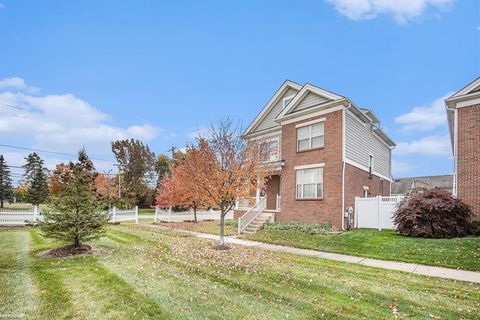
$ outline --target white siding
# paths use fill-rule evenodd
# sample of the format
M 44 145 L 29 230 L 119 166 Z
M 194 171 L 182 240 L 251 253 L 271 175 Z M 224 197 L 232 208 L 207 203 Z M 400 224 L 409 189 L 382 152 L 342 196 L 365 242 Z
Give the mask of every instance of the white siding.
M 252 133 L 275 127 L 279 127 L 279 124 L 274 121 L 274 120 L 279 113 L 283 110 L 283 98 L 286 97 L 296 94 L 298 91 L 291 88 L 289 88 L 279 99 L 275 104 L 272 109 L 268 112 L 262 120 L 256 127 L 253 131 Z
M 345 122 L 345 157 L 349 160 L 353 161 L 365 167 L 368 167 L 369 154 L 373 154 L 374 158 L 373 170 L 374 174 L 379 173 L 387 177 L 391 177 L 390 169 L 391 165 L 391 151 L 389 147 L 371 130 L 370 125 L 362 123 L 354 114 L 347 110 L 345 113 L 346 117 Z
M 306 95 L 294 109 L 294 110 L 290 111 L 290 114 L 291 113 L 306 109 L 310 107 L 325 103 L 326 102 L 330 101 L 330 100 L 326 98 L 310 92 Z

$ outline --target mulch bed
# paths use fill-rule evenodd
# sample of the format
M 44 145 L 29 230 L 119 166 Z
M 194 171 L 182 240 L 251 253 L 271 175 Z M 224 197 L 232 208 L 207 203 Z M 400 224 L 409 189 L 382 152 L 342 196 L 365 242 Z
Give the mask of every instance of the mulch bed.
M 95 248 L 85 244 L 79 246 L 69 245 L 64 246 L 53 249 L 40 253 L 36 256 L 42 257 L 49 258 L 58 258 L 71 257 L 91 255 L 100 255 L 108 253 L 108 250 L 101 248 Z

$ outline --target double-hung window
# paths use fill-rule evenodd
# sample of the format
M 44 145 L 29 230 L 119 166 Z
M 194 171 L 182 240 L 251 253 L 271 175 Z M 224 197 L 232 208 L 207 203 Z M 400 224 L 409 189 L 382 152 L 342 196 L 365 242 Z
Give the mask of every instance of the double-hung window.
M 277 139 L 273 140 L 267 141 L 262 144 L 263 150 L 263 156 L 262 161 L 265 162 L 271 162 L 278 161 L 279 159 L 279 141 L 280 140 Z
M 323 198 L 323 167 L 314 168 L 302 169 L 296 170 L 296 199 L 319 199 Z
M 297 151 L 303 151 L 313 149 L 320 148 L 324 146 L 324 122 L 319 122 L 310 125 L 302 126 L 297 129 Z

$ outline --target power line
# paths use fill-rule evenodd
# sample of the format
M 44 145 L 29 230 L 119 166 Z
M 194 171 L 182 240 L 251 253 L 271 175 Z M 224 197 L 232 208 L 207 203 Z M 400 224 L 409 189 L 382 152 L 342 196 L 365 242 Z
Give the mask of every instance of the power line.
M 0 105 L 13 109 L 20 110 L 25 110 L 25 108 L 21 107 L 8 104 L 2 103 L 0 103 Z
M 38 152 L 51 154 L 60 155 L 72 157 L 77 157 L 77 155 L 60 152 L 55 151 L 51 151 L 39 149 L 30 148 L 15 146 L 10 145 L 0 144 L 0 147 L 4 147 L 9 148 L 24 150 Z M 91 160 L 101 161 L 108 162 L 113 164 L 116 163 L 112 160 L 108 160 L 99 158 L 96 158 L 90 157 Z

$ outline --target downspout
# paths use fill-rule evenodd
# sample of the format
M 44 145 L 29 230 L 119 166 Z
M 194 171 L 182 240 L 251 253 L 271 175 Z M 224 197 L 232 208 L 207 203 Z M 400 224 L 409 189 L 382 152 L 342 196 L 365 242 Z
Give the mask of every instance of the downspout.
M 343 119 L 342 132 L 342 205 L 341 212 L 342 230 L 345 230 L 345 172 L 346 168 L 345 159 L 345 143 L 346 141 L 345 136 L 346 114 L 346 110 L 347 110 L 351 107 L 351 103 L 350 101 L 348 107 L 344 108 L 342 112 Z
M 453 152 L 454 164 L 453 185 L 452 192 L 455 197 L 459 196 L 458 195 L 457 183 L 458 177 L 457 178 L 458 170 L 457 152 L 458 136 L 458 109 L 456 108 L 449 108 L 447 104 L 447 111 L 453 111 L 454 115 L 454 119 L 453 140 Z

